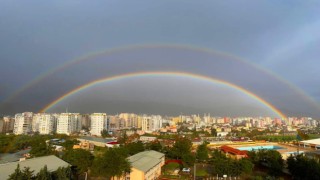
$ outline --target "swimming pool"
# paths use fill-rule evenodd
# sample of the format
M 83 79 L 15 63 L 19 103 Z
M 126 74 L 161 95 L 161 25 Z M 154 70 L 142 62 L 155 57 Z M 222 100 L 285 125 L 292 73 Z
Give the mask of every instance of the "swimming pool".
M 244 150 L 251 151 L 264 149 L 267 150 L 273 150 L 286 149 L 280 146 L 269 145 L 267 146 L 256 146 L 242 147 L 236 148 L 239 150 Z

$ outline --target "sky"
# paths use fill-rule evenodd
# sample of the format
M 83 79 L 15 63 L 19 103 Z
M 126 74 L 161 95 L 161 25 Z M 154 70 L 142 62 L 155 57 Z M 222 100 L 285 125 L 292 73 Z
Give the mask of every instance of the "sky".
M 262 98 L 288 116 L 305 116 L 320 117 L 320 73 L 318 69 L 320 53 L 320 1 L 270 0 L 232 0 L 218 1 L 208 0 L 196 1 L 186 0 L 136 1 L 98 0 L 94 1 L 74 0 L 41 1 L 1 0 L 0 8 L 0 114 L 11 114 L 27 111 L 37 112 L 61 96 L 78 87 L 98 79 L 129 73 L 163 71 L 192 73 L 227 82 L 238 86 Z M 70 111 L 87 113 L 99 111 L 110 113 L 130 112 L 174 115 L 178 114 L 205 113 L 222 116 L 277 116 L 274 112 L 260 102 L 240 91 L 217 83 L 210 83 L 188 77 L 164 77 L 152 78 L 142 77 L 122 79 L 115 83 L 103 83 L 72 95 L 50 108 L 49 112 L 64 111 L 67 107 Z M 72 63 L 75 59 L 79 59 L 77 63 Z

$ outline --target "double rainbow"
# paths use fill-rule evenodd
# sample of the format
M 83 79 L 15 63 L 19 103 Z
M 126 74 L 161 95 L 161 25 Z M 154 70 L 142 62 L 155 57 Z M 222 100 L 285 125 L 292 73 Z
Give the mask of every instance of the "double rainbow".
M 117 75 L 111 77 L 107 77 L 95 80 L 80 86 L 66 93 L 50 103 L 40 110 L 40 112 L 45 112 L 49 110 L 53 107 L 67 98 L 77 93 L 93 87 L 99 84 L 109 82 L 122 80 L 127 78 L 136 77 L 185 77 L 206 82 L 210 83 L 219 84 L 223 85 L 229 88 L 237 90 L 242 93 L 256 100 L 263 105 L 268 108 L 273 112 L 283 119 L 285 120 L 286 119 L 286 115 L 284 114 L 273 105 L 257 95 L 243 88 L 232 83 L 217 79 L 197 74 L 182 72 L 136 72 L 132 73 Z
M 202 47 L 198 47 L 190 45 L 180 44 L 147 44 L 143 45 L 137 44 L 139 45 L 132 45 L 121 47 L 109 49 L 103 49 L 99 51 L 89 53 L 79 57 L 70 60 L 58 67 L 50 70 L 39 76 L 26 84 L 16 91 L 12 93 L 9 97 L 4 100 L 4 102 L 8 102 L 16 98 L 20 95 L 25 91 L 31 88 L 35 85 L 43 81 L 48 77 L 54 74 L 64 70 L 69 67 L 76 65 L 82 62 L 89 61 L 95 58 L 110 55 L 116 53 L 126 52 L 126 51 L 144 48 L 167 48 L 187 50 L 199 52 L 206 53 L 219 56 L 224 57 L 252 66 L 252 67 L 261 71 L 273 77 L 277 80 L 283 83 L 291 89 L 296 92 L 302 97 L 315 107 L 320 110 L 320 108 L 317 102 L 303 91 L 278 75 L 261 67 L 256 65 L 257 64 L 250 63 L 244 59 L 225 52 L 218 51 Z

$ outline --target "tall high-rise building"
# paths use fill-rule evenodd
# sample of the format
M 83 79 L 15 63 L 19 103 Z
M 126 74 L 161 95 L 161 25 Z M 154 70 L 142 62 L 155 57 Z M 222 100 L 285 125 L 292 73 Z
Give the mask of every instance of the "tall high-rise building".
M 39 132 L 39 122 L 41 121 L 42 117 L 43 116 L 39 113 L 40 114 L 33 114 L 32 121 L 32 131 L 35 132 Z
M 162 117 L 159 115 L 155 115 L 149 116 L 143 115 L 142 118 L 142 130 L 145 131 L 155 131 L 159 130 L 162 126 Z
M 94 113 L 90 115 L 91 126 L 91 130 L 90 131 L 91 135 L 101 136 L 101 131 L 105 129 L 105 130 L 109 131 L 109 122 L 106 114 L 104 113 Z
M 32 127 L 33 113 L 31 112 L 23 112 L 25 113 L 17 114 L 15 116 L 14 131 L 13 129 L 14 134 L 27 134 L 32 132 Z
M 53 115 L 49 114 L 38 114 L 40 115 L 39 122 L 39 129 L 38 129 L 40 134 L 50 134 L 54 132 L 55 132 L 56 128 L 56 119 Z
M 88 114 L 82 114 L 81 117 L 81 129 L 85 128 L 86 129 L 90 129 L 91 122 L 90 121 L 90 115 Z
M 3 133 L 4 122 L 3 118 L 0 118 L 0 133 Z
M 14 118 L 13 118 L 9 116 L 5 116 L 4 118 L 3 116 L 3 128 L 2 133 L 9 133 L 13 132 L 14 126 L 14 122 L 15 122 Z
M 60 134 L 65 134 L 69 135 L 76 132 L 80 131 L 81 127 L 80 116 L 80 114 L 76 113 L 62 113 L 58 116 L 57 123 L 57 133 Z

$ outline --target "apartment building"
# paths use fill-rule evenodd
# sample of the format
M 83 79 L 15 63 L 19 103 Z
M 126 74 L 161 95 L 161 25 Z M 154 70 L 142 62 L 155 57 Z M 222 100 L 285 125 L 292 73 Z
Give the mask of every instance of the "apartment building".
M 79 113 L 62 113 L 58 116 L 57 123 L 57 131 L 55 131 L 59 134 L 65 134 L 70 135 L 70 134 L 78 132 L 81 128 L 80 115 Z
M 32 132 L 32 127 L 33 113 L 31 112 L 23 112 L 25 113 L 20 113 L 15 115 L 14 131 L 13 129 L 14 134 L 18 135 L 21 134 L 27 134 Z

